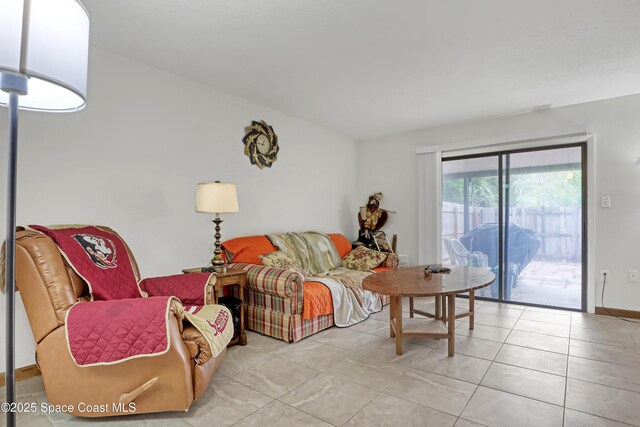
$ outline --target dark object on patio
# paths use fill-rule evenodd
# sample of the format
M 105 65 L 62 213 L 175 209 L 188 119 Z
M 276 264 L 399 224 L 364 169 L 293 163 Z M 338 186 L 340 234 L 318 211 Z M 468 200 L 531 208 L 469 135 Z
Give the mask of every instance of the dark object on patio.
M 536 235 L 534 231 L 516 224 L 509 224 L 508 245 L 508 253 L 507 260 L 508 264 L 507 275 L 508 286 L 505 287 L 506 299 L 510 298 L 511 288 L 516 287 L 518 276 L 536 256 L 541 246 L 541 241 Z M 485 254 L 488 259 L 488 264 L 493 272 L 497 275 L 497 267 L 499 263 L 498 256 L 498 223 L 487 223 L 479 226 L 471 230 L 460 238 L 461 243 L 471 252 L 480 252 Z M 492 296 L 497 296 L 497 283 L 492 286 Z
M 237 338 L 240 332 L 240 311 L 242 303 L 241 299 L 229 296 L 224 297 L 218 297 L 218 303 L 225 306 L 231 311 L 233 320 L 234 328 L 234 334 L 233 339 Z

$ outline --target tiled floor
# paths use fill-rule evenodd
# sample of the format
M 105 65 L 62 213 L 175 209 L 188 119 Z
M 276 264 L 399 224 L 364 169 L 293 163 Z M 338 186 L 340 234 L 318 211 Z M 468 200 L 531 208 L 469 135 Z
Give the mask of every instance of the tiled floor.
M 186 412 L 145 415 L 98 420 L 77 418 L 59 414 L 50 418 L 44 415 L 20 416 L 21 424 L 30 426 L 51 425 L 69 426 L 82 424 L 196 426 L 418 426 L 607 426 L 640 425 L 640 325 L 608 317 L 484 302 L 478 302 L 476 330 L 469 331 L 467 321 L 458 321 L 456 357 L 448 358 L 445 340 L 405 339 L 405 354 L 396 357 L 394 341 L 388 337 L 388 308 L 352 328 L 332 328 L 292 345 L 250 332 L 248 346 L 231 348 L 207 392 Z M 46 398 L 40 377 L 18 382 L 19 400 L 40 402 Z M 419 305 L 429 304 L 425 299 Z

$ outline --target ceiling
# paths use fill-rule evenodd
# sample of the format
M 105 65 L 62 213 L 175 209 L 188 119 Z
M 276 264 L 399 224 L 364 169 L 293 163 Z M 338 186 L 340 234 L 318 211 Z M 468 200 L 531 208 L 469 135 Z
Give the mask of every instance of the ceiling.
M 92 44 L 121 55 L 318 124 L 360 140 L 443 124 L 517 112 L 543 106 L 560 106 L 631 94 L 640 92 L 640 1 L 636 0 L 314 0 L 83 0 L 92 21 Z

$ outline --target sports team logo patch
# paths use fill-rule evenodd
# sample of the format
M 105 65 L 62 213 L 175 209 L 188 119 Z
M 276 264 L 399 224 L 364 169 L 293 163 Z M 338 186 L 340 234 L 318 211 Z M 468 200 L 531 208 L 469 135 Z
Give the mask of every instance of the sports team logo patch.
M 113 268 L 117 268 L 116 257 L 116 249 L 114 244 L 110 239 L 90 234 L 76 234 L 72 236 L 80 245 L 85 251 L 93 263 L 101 269 Z
M 212 329 L 213 329 L 213 333 L 214 337 L 221 333 L 225 328 L 229 319 L 229 315 L 227 311 L 221 310 L 218 314 L 214 322 L 207 320 L 207 322 Z

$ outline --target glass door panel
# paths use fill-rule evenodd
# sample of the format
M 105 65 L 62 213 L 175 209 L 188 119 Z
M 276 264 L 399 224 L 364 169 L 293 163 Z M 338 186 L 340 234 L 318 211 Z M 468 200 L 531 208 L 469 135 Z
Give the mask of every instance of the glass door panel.
M 477 296 L 503 301 L 572 309 L 584 309 L 585 298 L 584 263 L 585 255 L 584 217 L 584 196 L 585 182 L 583 173 L 585 145 L 566 146 L 524 151 L 506 151 L 492 154 L 442 159 L 442 245 L 443 263 L 455 265 L 472 265 L 491 270 L 498 278 L 493 285 L 478 292 Z
M 442 163 L 442 245 L 443 263 L 455 265 L 469 265 L 489 269 L 499 277 L 499 235 L 498 231 L 499 213 L 499 181 L 500 169 L 498 156 L 479 157 L 447 160 Z M 499 298 L 499 287 L 497 282 L 490 287 L 483 289 L 476 295 L 493 298 Z
M 541 305 L 577 309 L 582 309 L 582 253 L 583 231 L 582 147 L 572 147 L 506 154 L 505 181 L 505 229 L 510 231 L 504 235 L 504 261 L 503 294 L 505 300 Z

